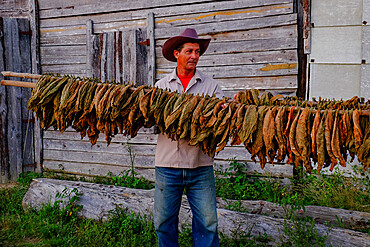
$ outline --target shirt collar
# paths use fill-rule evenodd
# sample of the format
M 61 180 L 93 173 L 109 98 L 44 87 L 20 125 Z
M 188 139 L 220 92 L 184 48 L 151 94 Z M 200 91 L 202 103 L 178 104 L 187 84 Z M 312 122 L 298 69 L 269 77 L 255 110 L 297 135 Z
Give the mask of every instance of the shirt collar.
M 202 82 L 204 81 L 204 77 L 202 73 L 197 69 L 196 70 L 194 76 L 193 76 L 196 81 L 198 82 Z M 176 68 L 171 72 L 170 76 L 170 80 L 171 82 L 173 81 L 177 81 L 178 77 L 176 72 Z

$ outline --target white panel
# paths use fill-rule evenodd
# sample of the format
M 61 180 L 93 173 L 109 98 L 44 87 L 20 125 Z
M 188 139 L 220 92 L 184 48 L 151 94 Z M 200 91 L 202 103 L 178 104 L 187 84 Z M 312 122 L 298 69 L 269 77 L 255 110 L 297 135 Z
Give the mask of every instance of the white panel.
M 330 27 L 312 28 L 312 36 L 311 55 L 311 59 L 315 59 L 314 63 L 354 63 L 361 64 L 362 52 L 361 44 L 362 42 L 362 26 L 349 26 L 347 27 Z
M 350 25 L 362 25 L 362 10 L 363 0 L 311 0 L 311 21 L 315 27 L 320 26 L 327 26 Z
M 362 45 L 362 59 L 365 60 L 366 65 L 367 64 L 370 64 L 370 26 L 363 26 L 363 30 Z
M 362 65 L 361 83 L 360 92 L 360 96 L 366 98 L 366 99 L 370 99 L 370 64 Z
M 310 98 L 314 97 L 318 98 L 320 96 L 323 98 L 348 99 L 352 98 L 354 96 L 360 96 L 361 70 L 361 65 L 345 65 L 323 64 L 319 64 L 311 63 L 310 66 L 311 73 L 310 76 Z
M 370 0 L 363 0 L 363 21 L 366 21 L 370 26 Z

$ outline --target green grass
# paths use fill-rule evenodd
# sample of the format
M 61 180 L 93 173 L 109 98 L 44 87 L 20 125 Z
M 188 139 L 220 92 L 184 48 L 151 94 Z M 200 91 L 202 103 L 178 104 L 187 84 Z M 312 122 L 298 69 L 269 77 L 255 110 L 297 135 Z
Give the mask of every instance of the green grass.
M 225 171 L 220 171 L 216 172 L 216 185 L 217 195 L 223 198 L 238 200 L 264 200 L 284 205 L 290 205 L 297 208 L 303 207 L 309 205 L 315 205 L 322 206 L 367 212 L 370 212 L 370 178 L 361 179 L 355 174 L 350 177 L 346 177 L 337 170 L 333 173 L 329 175 L 312 173 L 313 174 L 302 174 L 300 179 L 291 179 L 291 185 L 285 184 L 278 180 L 271 178 L 252 177 L 246 174 L 246 169 L 244 164 L 232 161 L 229 168 Z M 234 208 L 239 208 L 236 203 Z
M 40 211 L 32 210 L 24 212 L 22 206 L 22 200 L 32 179 L 37 177 L 44 176 L 62 179 L 73 179 L 69 176 L 61 176 L 49 173 L 48 174 L 24 173 L 18 178 L 18 185 L 12 188 L 0 188 L 0 246 L 156 246 L 157 239 L 152 222 L 143 216 L 130 214 L 121 208 L 111 212 L 111 217 L 105 222 L 86 219 L 76 216 L 80 208 L 76 203 L 79 198 L 79 194 L 70 198 L 70 194 L 63 192 L 57 195 L 61 199 L 66 196 L 71 202 L 61 210 L 58 203 L 42 207 Z M 292 210 L 307 205 L 317 205 L 333 207 L 338 207 L 369 212 L 370 191 L 369 180 L 361 180 L 356 177 L 346 178 L 338 172 L 331 175 L 302 175 L 300 180 L 292 181 L 292 185 L 285 185 L 280 181 L 267 178 L 253 177 L 245 175 L 245 165 L 232 161 L 230 167 L 226 172 L 217 171 L 216 181 L 217 195 L 225 199 L 246 200 L 265 200 L 285 205 L 293 205 Z M 283 232 L 287 238 L 281 239 L 283 246 L 323 246 L 327 236 L 319 236 L 312 219 L 297 219 L 292 212 L 286 218 Z M 153 184 L 126 171 L 119 176 L 106 176 L 93 178 L 93 182 L 138 188 L 149 189 L 153 188 Z M 251 236 L 249 232 L 235 232 L 234 236 L 228 238 L 220 233 L 221 246 L 262 246 L 270 236 L 266 235 L 258 238 Z M 191 228 L 187 228 L 180 233 L 179 240 L 180 246 L 192 246 Z M 237 210 L 242 210 L 236 202 L 230 209 Z M 85 181 L 87 179 L 74 177 L 75 180 Z

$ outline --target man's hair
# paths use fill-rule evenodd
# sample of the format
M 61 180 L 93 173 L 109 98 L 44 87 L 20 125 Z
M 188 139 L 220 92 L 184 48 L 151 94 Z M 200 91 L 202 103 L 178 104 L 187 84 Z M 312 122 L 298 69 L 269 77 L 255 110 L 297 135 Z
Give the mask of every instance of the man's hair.
M 182 44 L 178 46 L 175 50 L 178 50 L 176 51 L 181 52 L 182 48 L 184 47 L 184 43 L 182 43 Z

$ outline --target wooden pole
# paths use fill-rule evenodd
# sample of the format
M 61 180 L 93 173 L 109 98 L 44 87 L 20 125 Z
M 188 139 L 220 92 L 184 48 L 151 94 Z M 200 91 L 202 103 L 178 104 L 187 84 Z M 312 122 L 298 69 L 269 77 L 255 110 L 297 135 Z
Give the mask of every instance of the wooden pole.
M 34 79 L 38 80 L 42 75 L 27 73 L 20 73 L 9 71 L 2 71 L 1 73 L 5 78 L 5 76 L 8 77 L 12 77 L 25 78 Z
M 1 85 L 10 86 L 22 87 L 29 88 L 34 88 L 36 85 L 36 83 L 28 82 L 19 81 L 7 80 L 1 80 Z
M 5 71 L 1 72 L 4 76 L 15 77 L 25 78 L 34 79 L 38 79 L 42 76 L 41 75 L 26 73 L 19 73 L 8 71 Z M 3 80 L 2 79 L 1 84 L 2 85 L 25 87 L 34 88 L 36 84 L 34 83 L 17 81 Z M 361 110 L 360 115 L 364 116 L 368 116 L 370 115 L 370 111 L 368 110 Z M 226 105 L 235 100 L 231 99 L 229 101 L 224 104 Z M 317 109 L 313 109 L 312 112 L 313 114 L 317 113 Z M 339 110 L 339 114 L 343 114 L 344 112 L 343 110 Z M 135 91 L 135 88 L 131 88 L 131 90 Z M 321 110 L 322 113 L 326 110 Z

